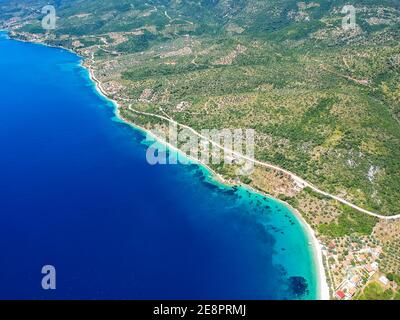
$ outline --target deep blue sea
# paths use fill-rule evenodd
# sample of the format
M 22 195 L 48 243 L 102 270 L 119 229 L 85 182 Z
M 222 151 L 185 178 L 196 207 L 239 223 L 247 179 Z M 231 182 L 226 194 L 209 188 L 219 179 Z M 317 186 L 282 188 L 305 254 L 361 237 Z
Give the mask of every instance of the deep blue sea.
M 309 241 L 300 223 L 288 209 L 278 202 L 240 188 L 225 187 L 214 182 L 207 171 L 196 165 L 150 166 L 146 160 L 146 147 L 144 134 L 115 119 L 113 105 L 98 94 L 85 69 L 80 66 L 80 58 L 65 50 L 8 40 L 3 32 L 0 39 L 0 299 L 316 299 L 317 277 Z M 56 290 L 44 291 L 41 286 L 43 265 L 53 265 L 56 269 Z

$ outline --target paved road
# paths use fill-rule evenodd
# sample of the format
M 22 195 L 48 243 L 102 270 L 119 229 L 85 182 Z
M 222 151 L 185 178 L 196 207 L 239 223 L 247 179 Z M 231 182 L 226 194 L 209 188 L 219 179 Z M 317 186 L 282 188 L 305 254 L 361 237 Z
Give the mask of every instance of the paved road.
M 385 220 L 393 220 L 400 219 L 400 214 L 388 216 L 382 215 L 362 208 L 344 199 L 321 190 L 312 184 L 291 172 L 272 164 L 253 159 L 229 149 L 202 135 L 193 129 L 185 125 L 179 123 L 169 117 L 159 115 L 151 113 L 144 112 L 133 109 L 131 105 L 129 105 L 129 109 L 133 112 L 140 114 L 159 118 L 173 123 L 178 126 L 188 129 L 196 135 L 205 140 L 227 152 L 231 153 L 239 158 L 252 162 L 255 164 L 275 170 L 284 173 L 288 175 L 293 179 L 300 185 L 311 188 L 315 192 L 330 198 L 336 200 L 341 203 L 351 207 L 361 212 L 374 217 Z

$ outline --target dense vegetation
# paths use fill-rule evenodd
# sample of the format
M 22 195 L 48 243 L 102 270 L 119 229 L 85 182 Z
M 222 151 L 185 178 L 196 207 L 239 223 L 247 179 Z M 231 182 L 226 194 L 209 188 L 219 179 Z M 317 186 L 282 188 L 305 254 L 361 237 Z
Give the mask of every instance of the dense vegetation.
M 323 235 L 335 238 L 340 237 L 351 234 L 356 233 L 360 235 L 370 235 L 372 232 L 374 227 L 378 221 L 378 219 L 370 216 L 366 216 L 366 215 L 344 205 L 342 209 L 344 213 L 338 218 L 338 222 L 335 221 L 328 224 L 322 224 L 318 227 L 318 231 Z

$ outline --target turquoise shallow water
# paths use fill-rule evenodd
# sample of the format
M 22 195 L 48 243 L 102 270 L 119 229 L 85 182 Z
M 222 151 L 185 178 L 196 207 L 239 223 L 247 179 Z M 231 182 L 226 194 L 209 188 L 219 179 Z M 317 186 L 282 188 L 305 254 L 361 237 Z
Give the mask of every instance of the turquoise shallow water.
M 291 212 L 278 201 L 266 198 L 243 188 L 230 188 L 213 181 L 208 171 L 197 165 L 150 166 L 145 159 L 146 147 L 142 133 L 115 119 L 114 106 L 97 93 L 78 57 L 64 50 L 8 40 L 3 35 L 0 39 L 0 172 L 0 245 L 2 252 L 0 259 L 0 298 L 49 299 L 295 299 L 312 299 L 316 297 L 316 276 L 310 245 L 301 224 Z M 46 264 L 55 265 L 57 272 L 57 291 L 41 290 L 41 267 Z

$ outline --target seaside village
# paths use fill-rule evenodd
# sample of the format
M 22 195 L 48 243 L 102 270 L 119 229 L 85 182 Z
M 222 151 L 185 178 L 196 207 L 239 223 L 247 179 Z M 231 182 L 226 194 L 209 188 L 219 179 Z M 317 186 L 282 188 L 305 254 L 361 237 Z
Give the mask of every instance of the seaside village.
M 382 253 L 382 248 L 379 244 L 369 241 L 361 241 L 356 238 L 347 237 L 342 239 L 331 240 L 322 245 L 322 252 L 325 258 L 325 264 L 328 264 L 328 272 L 327 276 L 330 287 L 333 292 L 331 292 L 331 297 L 338 300 L 349 300 L 357 297 L 368 284 L 373 282 L 379 284 L 384 290 L 391 289 L 397 292 L 398 286 L 395 281 L 390 281 L 386 275 L 380 271 L 379 265 L 380 257 Z

